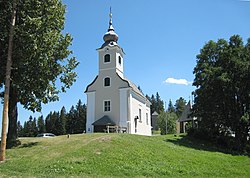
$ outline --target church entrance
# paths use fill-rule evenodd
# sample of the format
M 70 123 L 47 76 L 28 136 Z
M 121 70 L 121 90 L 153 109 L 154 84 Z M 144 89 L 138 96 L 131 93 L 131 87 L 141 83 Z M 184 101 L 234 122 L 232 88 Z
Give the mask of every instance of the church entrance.
M 94 132 L 105 132 L 106 128 L 106 126 L 104 125 L 96 125 L 98 126 L 94 126 Z
M 116 124 L 114 121 L 107 116 L 106 115 L 101 118 L 97 120 L 93 123 L 92 124 L 94 127 L 94 132 L 106 132 L 107 130 L 107 126 L 115 126 Z

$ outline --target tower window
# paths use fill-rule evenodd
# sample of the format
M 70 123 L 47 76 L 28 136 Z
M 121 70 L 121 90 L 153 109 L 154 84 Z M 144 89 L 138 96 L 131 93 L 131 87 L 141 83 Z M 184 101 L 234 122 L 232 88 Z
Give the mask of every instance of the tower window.
M 110 78 L 108 77 L 107 76 L 104 80 L 104 85 L 105 87 L 110 86 Z
M 104 101 L 104 111 L 106 112 L 111 110 L 111 101 Z
M 104 63 L 106 63 L 110 62 L 110 54 L 106 54 L 104 57 Z
M 118 59 L 120 66 L 121 64 L 121 56 L 119 56 Z

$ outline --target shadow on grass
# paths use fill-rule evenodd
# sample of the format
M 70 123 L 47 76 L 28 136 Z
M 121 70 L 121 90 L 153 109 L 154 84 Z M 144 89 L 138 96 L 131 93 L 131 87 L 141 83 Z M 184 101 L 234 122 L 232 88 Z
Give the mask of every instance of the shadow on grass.
M 182 146 L 188 147 L 191 148 L 198 150 L 208 151 L 213 152 L 221 152 L 226 154 L 237 155 L 242 155 L 250 157 L 250 154 L 245 154 L 230 150 L 227 149 L 219 146 L 210 142 L 203 140 L 202 140 L 185 135 L 179 135 L 179 136 L 172 138 L 167 139 L 164 141 L 169 142 L 170 142 L 177 145 Z
M 30 148 L 34 146 L 38 145 L 38 142 L 32 142 L 24 144 L 23 144 L 18 147 L 20 148 Z

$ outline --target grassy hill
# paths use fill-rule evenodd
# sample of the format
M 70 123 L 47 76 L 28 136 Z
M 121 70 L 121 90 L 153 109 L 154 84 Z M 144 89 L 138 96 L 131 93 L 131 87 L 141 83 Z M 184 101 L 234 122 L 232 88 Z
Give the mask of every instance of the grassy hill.
M 222 153 L 199 141 L 190 139 L 186 137 L 162 136 L 156 136 L 148 137 L 135 135 L 121 134 L 82 134 L 80 135 L 72 135 L 68 140 L 67 136 L 60 136 L 53 138 L 25 138 L 21 139 L 22 145 L 16 148 L 7 150 L 7 161 L 0 164 L 0 177 L 8 177 L 12 176 L 23 177 L 120 177 L 250 177 L 250 158 L 246 156 L 240 156 Z

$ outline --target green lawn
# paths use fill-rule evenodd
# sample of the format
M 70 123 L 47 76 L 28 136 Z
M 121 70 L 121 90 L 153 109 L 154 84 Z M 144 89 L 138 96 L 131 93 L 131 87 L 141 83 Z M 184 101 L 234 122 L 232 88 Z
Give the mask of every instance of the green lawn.
M 250 177 L 250 158 L 247 156 L 238 156 L 219 152 L 203 143 L 184 137 L 175 137 L 171 135 L 165 136 L 154 136 L 150 137 L 124 134 L 82 134 L 80 135 L 72 135 L 68 140 L 67 136 L 60 136 L 53 138 L 31 138 L 21 139 L 22 145 L 16 148 L 7 150 L 7 161 L 0 164 L 0 177 L 8 177 L 12 176 L 23 177 L 120 177 Z

